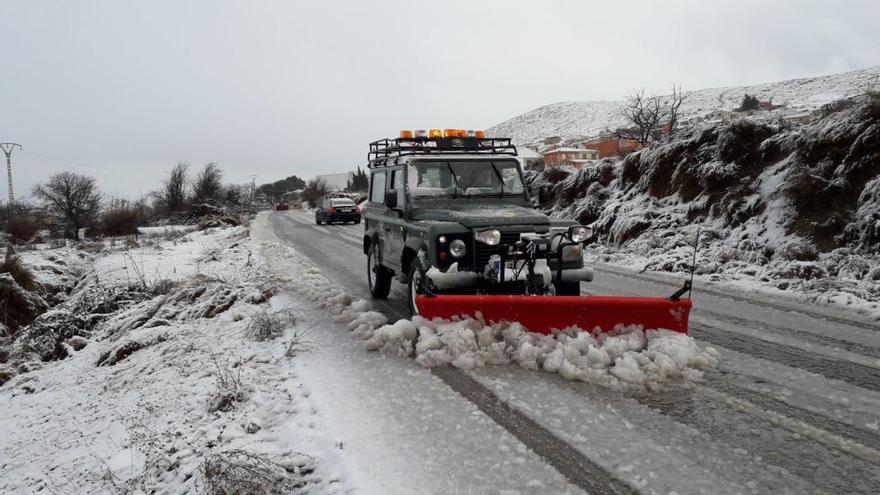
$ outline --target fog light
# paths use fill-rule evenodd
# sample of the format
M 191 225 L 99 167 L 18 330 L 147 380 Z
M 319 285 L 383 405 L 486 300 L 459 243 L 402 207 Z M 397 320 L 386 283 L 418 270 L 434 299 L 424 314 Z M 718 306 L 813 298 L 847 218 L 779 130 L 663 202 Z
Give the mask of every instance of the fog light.
M 453 257 L 458 258 L 463 257 L 466 253 L 466 244 L 461 239 L 456 239 L 451 242 L 450 247 L 450 253 Z

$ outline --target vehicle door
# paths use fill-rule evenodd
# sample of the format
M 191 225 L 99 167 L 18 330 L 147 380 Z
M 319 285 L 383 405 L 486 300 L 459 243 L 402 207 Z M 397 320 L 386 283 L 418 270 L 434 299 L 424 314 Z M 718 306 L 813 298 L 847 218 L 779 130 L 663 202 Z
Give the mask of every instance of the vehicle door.
M 405 243 L 406 234 L 404 214 L 405 206 L 405 188 L 404 170 L 401 166 L 390 170 L 390 175 L 387 180 L 386 197 L 390 195 L 394 197 L 394 201 L 390 202 L 386 201 L 385 207 L 384 236 L 385 242 L 383 246 L 383 263 L 398 269 L 401 268 L 401 260 Z
M 365 207 L 364 214 L 365 232 L 375 232 L 384 264 L 385 238 L 385 216 L 386 208 L 384 204 L 384 199 L 386 187 L 386 178 L 387 170 L 382 170 L 373 172 L 370 179 L 370 193 Z

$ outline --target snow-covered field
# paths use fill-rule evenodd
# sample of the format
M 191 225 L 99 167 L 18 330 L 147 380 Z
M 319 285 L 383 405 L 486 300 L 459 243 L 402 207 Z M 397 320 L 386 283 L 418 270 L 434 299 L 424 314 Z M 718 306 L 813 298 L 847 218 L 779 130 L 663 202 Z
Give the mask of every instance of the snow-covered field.
M 308 345 L 282 298 L 271 297 L 277 289 L 270 275 L 261 268 L 245 227 L 188 233 L 174 239 L 100 253 L 67 299 L 44 316 L 80 310 L 76 317 L 98 320 L 85 337 L 62 341 L 70 356 L 54 362 L 30 361 L 14 342 L 10 362 L 20 373 L 0 388 L 0 493 L 246 493 L 258 486 L 271 486 L 264 493 L 344 492 L 346 485 L 334 461 L 333 446 L 317 428 L 308 390 L 298 378 L 293 362 Z M 72 248 L 28 252 L 24 258 L 30 266 L 82 263 L 79 251 Z
M 681 110 L 684 118 L 701 118 L 717 110 L 732 110 L 738 107 L 746 93 L 753 95 L 764 101 L 772 100 L 775 105 L 785 105 L 788 112 L 811 111 L 838 99 L 862 93 L 880 77 L 880 66 L 861 70 L 812 78 L 796 79 L 750 86 L 714 88 L 691 91 Z M 620 115 L 622 101 L 579 101 L 555 103 L 540 107 L 487 129 L 489 135 L 512 138 L 518 144 L 535 143 L 546 137 L 558 136 L 562 137 L 593 136 L 606 129 L 612 130 L 627 125 Z

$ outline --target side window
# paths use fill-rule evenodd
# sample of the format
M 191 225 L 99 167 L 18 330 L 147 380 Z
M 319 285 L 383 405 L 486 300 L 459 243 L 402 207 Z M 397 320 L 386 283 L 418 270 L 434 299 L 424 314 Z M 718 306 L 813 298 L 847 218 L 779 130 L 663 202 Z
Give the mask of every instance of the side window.
M 385 172 L 377 172 L 372 175 L 371 182 L 371 186 L 370 201 L 373 203 L 382 204 L 384 201 L 385 185 L 386 181 Z
M 396 190 L 397 194 L 397 203 L 398 207 L 402 208 L 405 203 L 405 194 L 404 169 L 398 169 L 393 171 L 392 172 L 392 187 Z

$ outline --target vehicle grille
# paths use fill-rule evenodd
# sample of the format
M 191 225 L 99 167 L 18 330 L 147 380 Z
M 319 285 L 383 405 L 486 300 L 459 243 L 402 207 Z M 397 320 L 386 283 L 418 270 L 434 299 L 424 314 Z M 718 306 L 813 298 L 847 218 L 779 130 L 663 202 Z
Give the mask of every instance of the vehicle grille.
M 501 241 L 499 246 L 489 246 L 475 241 L 475 267 L 478 272 L 481 272 L 487 263 L 491 255 L 496 254 L 500 254 L 504 248 L 503 246 L 512 244 L 516 242 L 520 239 L 520 233 L 516 232 L 502 232 L 501 237 Z

